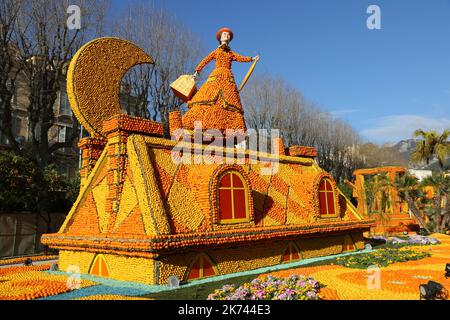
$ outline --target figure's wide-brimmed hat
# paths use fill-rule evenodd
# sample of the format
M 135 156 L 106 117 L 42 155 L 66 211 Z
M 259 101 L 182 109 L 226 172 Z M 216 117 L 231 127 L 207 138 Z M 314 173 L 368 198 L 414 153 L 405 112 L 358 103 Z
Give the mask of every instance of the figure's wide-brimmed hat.
M 224 32 L 228 32 L 230 35 L 230 42 L 233 38 L 233 34 L 232 30 L 226 27 L 222 27 L 224 28 L 219 29 L 216 34 L 216 37 L 219 42 L 221 38 L 221 34 Z

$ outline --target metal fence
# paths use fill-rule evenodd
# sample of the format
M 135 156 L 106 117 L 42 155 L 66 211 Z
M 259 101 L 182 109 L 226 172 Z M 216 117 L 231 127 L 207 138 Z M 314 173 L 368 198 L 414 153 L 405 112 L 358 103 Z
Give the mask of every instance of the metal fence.
M 19 256 L 36 254 L 42 252 L 45 248 L 40 242 L 41 235 L 47 232 L 47 224 L 45 220 L 36 213 L 22 212 L 0 212 L 0 257 L 2 258 Z M 50 213 L 51 220 L 50 227 L 51 232 L 57 232 L 64 221 L 67 213 Z

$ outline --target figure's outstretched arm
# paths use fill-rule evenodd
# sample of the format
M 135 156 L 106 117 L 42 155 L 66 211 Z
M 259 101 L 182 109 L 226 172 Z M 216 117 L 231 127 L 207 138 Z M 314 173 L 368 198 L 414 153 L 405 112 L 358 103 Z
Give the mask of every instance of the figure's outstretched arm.
M 233 60 L 239 62 L 250 62 L 254 60 L 252 59 L 254 58 L 250 57 L 243 56 L 233 52 Z
M 196 73 L 200 73 L 205 66 L 215 58 L 215 51 L 213 51 L 205 57 L 198 65 L 195 70 Z

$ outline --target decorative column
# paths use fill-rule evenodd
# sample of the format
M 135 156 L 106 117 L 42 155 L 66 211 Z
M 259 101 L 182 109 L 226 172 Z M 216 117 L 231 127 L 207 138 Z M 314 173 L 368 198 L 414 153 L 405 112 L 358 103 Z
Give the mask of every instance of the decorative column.
M 174 134 L 176 130 L 181 129 L 183 128 L 182 121 L 181 112 L 177 110 L 178 111 L 173 111 L 169 113 L 169 128 L 171 137 L 173 137 Z
M 80 147 L 82 160 L 81 159 L 80 178 L 80 186 L 82 190 L 86 182 L 88 177 L 102 153 L 106 144 L 106 140 L 101 139 L 97 138 L 87 137 L 85 138 L 81 138 L 78 144 L 79 149 Z
M 273 150 L 272 154 L 273 153 L 281 155 L 285 155 L 285 148 L 283 139 L 280 137 L 276 137 L 278 138 L 273 138 L 272 142 L 273 146 L 272 150 Z
M 357 208 L 362 215 L 366 216 L 368 215 L 368 211 L 365 193 L 364 189 L 365 179 L 363 174 L 357 173 L 357 169 L 354 173 L 355 177 L 355 183 L 354 183 L 356 188 L 353 191 L 353 195 L 357 197 L 358 201 L 358 205 Z
M 137 134 L 158 137 L 163 137 L 163 124 L 141 118 L 120 114 L 113 117 L 103 122 L 103 133 L 107 138 L 107 158 L 109 170 L 107 176 L 107 181 L 109 188 L 108 196 L 106 200 L 106 212 L 117 213 L 119 208 L 120 196 L 122 192 L 123 184 L 125 178 L 127 158 L 127 146 L 126 148 L 127 138 L 132 134 Z
M 389 171 L 388 174 L 392 184 L 390 188 L 392 200 L 393 208 L 393 214 L 396 215 L 401 213 L 400 206 L 399 198 L 397 189 L 395 185 L 395 182 L 398 171 L 392 170 L 393 171 Z

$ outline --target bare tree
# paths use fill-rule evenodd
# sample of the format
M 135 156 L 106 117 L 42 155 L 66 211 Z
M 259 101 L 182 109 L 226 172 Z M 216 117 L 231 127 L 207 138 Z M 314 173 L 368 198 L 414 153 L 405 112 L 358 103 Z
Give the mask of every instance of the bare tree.
M 255 75 L 243 92 L 242 97 L 246 121 L 249 128 L 260 129 L 280 129 L 286 145 L 298 145 L 313 146 L 317 148 L 319 154 L 317 161 L 322 168 L 333 174 L 338 182 L 351 178 L 352 173 L 356 166 L 358 159 L 356 148 L 359 142 L 359 136 L 350 125 L 338 119 L 334 119 L 331 114 L 324 111 L 314 103 L 307 101 L 299 91 L 289 86 L 281 79 L 266 74 L 262 75 Z
M 15 138 L 12 128 L 12 108 L 11 104 L 16 88 L 16 79 L 21 70 L 18 61 L 18 52 L 14 30 L 18 17 L 20 11 L 23 5 L 23 1 L 19 0 L 5 0 L 0 3 L 0 114 L 1 118 L 0 123 L 0 134 L 6 137 L 9 142 L 11 147 L 17 152 L 21 149 Z
M 124 20 L 119 20 L 113 31 L 114 35 L 131 41 L 139 46 L 149 53 L 155 61 L 155 65 L 141 65 L 130 70 L 124 78 L 124 84 L 130 93 L 127 107 L 128 111 L 134 110 L 140 116 L 160 121 L 164 124 L 166 137 L 169 135 L 168 120 L 169 112 L 181 107 L 183 102 L 173 95 L 169 84 L 182 74 L 192 73 L 201 56 L 202 50 L 201 41 L 186 26 L 164 10 L 157 8 L 150 4 L 131 3 L 128 7 Z
M 40 167 L 44 167 L 51 163 L 53 153 L 59 149 L 66 147 L 72 147 L 74 142 L 78 135 L 78 122 L 74 116 L 72 135 L 64 142 L 49 142 L 49 132 L 55 121 L 54 105 L 61 87 L 61 83 L 65 81 L 65 75 L 70 60 L 74 54 L 89 37 L 93 36 L 97 30 L 106 9 L 105 2 L 101 1 L 79 1 L 78 5 L 82 8 L 81 29 L 69 30 L 67 23 L 67 9 L 71 2 L 67 1 L 55 0 L 47 1 L 39 0 L 37 1 L 27 1 L 20 11 L 16 31 L 18 39 L 19 62 L 25 75 L 29 90 L 29 100 L 28 111 L 32 150 Z
M 61 148 L 72 147 L 78 135 L 79 127 L 76 117 L 72 117 L 72 135 L 67 137 L 64 142 L 50 140 L 50 130 L 55 124 L 55 102 L 65 80 L 65 74 L 71 58 L 78 48 L 102 29 L 102 22 L 107 8 L 105 1 L 83 0 L 74 2 L 81 8 L 81 25 L 79 29 L 69 30 L 67 22 L 69 16 L 67 9 L 74 1 L 62 0 L 6 0 L 1 2 L 1 51 L 2 59 L 0 63 L 0 89 L 6 89 L 1 91 L 1 110 L 4 120 L 1 126 L 1 130 L 8 139 L 8 144 L 15 153 L 29 158 L 37 165 L 39 180 L 43 182 L 37 195 L 38 203 L 36 210 L 44 217 L 43 213 L 48 213 L 50 186 L 46 185 L 44 176 L 49 165 L 54 162 L 55 152 Z M 25 84 L 28 101 L 27 107 L 29 134 L 29 140 L 27 149 L 17 142 L 12 131 L 12 111 L 10 102 L 15 90 L 15 84 L 19 76 Z

